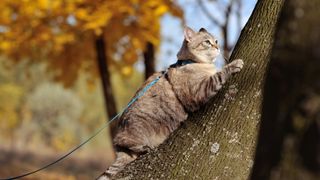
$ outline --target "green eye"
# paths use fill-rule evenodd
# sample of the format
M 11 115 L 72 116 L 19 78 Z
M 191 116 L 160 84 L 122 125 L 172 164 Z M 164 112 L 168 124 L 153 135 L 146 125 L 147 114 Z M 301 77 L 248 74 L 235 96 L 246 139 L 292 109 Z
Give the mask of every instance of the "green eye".
M 204 41 L 204 44 L 208 46 L 212 46 L 211 42 L 209 40 L 205 40 L 207 41 Z

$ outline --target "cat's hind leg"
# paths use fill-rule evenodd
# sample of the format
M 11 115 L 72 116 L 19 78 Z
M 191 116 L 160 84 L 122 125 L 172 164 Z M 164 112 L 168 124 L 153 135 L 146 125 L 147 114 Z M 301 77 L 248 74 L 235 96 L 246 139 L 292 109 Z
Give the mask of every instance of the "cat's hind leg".
M 129 163 L 136 159 L 138 155 L 134 153 L 118 152 L 116 152 L 116 159 L 114 163 L 101 175 L 96 179 L 99 180 L 107 180 L 111 179 L 112 176 L 116 174 L 120 171 Z

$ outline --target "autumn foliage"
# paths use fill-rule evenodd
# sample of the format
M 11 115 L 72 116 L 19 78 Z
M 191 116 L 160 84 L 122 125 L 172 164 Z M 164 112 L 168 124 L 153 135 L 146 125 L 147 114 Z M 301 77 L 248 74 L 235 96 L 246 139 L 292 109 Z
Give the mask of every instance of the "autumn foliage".
M 0 0 L 0 52 L 17 61 L 26 58 L 32 62 L 47 61 L 50 68 L 57 71 L 56 78 L 68 85 L 73 83 L 80 71 L 86 71 L 91 73 L 93 77 L 97 75 L 94 46 L 94 41 L 98 35 L 103 35 L 107 45 L 106 50 L 109 64 L 113 66 L 124 74 L 130 74 L 132 71 L 132 66 L 138 59 L 145 47 L 147 42 L 150 42 L 156 46 L 160 43 L 159 37 L 160 23 L 160 17 L 165 13 L 169 12 L 178 17 L 182 17 L 182 12 L 179 7 L 170 0 L 116 0 L 112 1 L 108 0 L 93 0 L 89 1 L 81 0 L 58 0 L 54 1 L 48 0 Z
M 16 149 L 32 147 L 40 148 L 43 152 L 48 151 L 59 152 L 67 150 L 78 144 L 106 121 L 106 117 L 101 89 L 100 75 L 97 60 L 96 40 L 101 37 L 106 45 L 105 49 L 108 68 L 111 73 L 112 89 L 116 89 L 115 97 L 118 108 L 123 107 L 128 101 L 143 79 L 142 73 L 136 71 L 132 66 L 143 56 L 147 43 L 152 43 L 156 50 L 160 44 L 160 19 L 166 12 L 178 17 L 183 17 L 182 9 L 170 0 L 35 0 L 0 0 L 0 138 L 1 144 L 0 148 L 7 147 L 13 144 Z M 105 133 L 102 139 L 94 139 L 95 153 L 99 153 L 98 147 L 111 147 Z M 3 170 L 8 170 L 9 174 L 18 174 L 15 170 L 0 167 Z M 103 153 L 110 159 L 110 150 L 104 149 Z M 65 86 L 58 83 L 62 82 Z
M 160 17 L 168 12 L 182 18 L 182 10 L 170 0 L 117 0 L 113 1 L 107 0 L 93 0 L 89 1 L 81 0 L 0 0 L 0 56 L 2 69 L 0 75 L 0 128 L 10 132 L 20 125 L 25 116 L 21 114 L 27 106 L 33 117 L 42 112 L 36 113 L 32 108 L 36 106 L 43 108 L 43 104 L 36 104 L 44 101 L 41 96 L 27 105 L 28 100 L 35 92 L 38 85 L 43 86 L 41 81 L 47 81 L 53 78 L 69 86 L 74 85 L 80 74 L 84 74 L 89 85 L 96 86 L 95 80 L 99 76 L 96 59 L 95 40 L 102 36 L 107 46 L 105 50 L 109 67 L 123 75 L 133 75 L 132 65 L 142 56 L 147 43 L 151 43 L 157 48 L 160 43 Z M 31 76 L 29 71 L 36 71 L 28 68 L 35 64 L 40 64 L 46 68 L 35 76 L 49 77 L 45 80 L 40 80 Z M 49 92 L 55 85 L 48 85 L 47 91 L 41 93 Z M 64 90 L 57 94 L 57 99 L 63 94 Z M 48 119 L 47 115 L 42 115 L 42 119 Z M 48 107 L 46 111 L 52 111 L 52 107 Z M 55 121 L 56 117 L 51 115 L 52 121 Z M 15 74 L 11 69 L 16 67 Z M 25 64 L 19 70 L 21 63 Z M 13 76 L 7 79 L 8 74 Z M 74 118 L 75 123 L 79 118 Z M 22 80 L 17 76 L 23 76 Z M 62 107 L 58 103 L 56 107 Z M 30 85 L 25 85 L 27 81 Z M 53 91 L 52 96 L 56 95 Z

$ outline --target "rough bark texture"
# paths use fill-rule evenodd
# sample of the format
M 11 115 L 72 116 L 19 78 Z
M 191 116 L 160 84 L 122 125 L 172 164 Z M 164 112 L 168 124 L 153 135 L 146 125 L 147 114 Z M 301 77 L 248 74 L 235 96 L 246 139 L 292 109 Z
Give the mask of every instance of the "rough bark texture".
M 151 76 L 151 75 L 155 73 L 155 54 L 154 45 L 152 43 L 148 42 L 146 46 L 146 49 L 144 53 L 144 57 L 145 71 L 145 79 L 146 79 Z
M 96 39 L 95 43 L 97 56 L 97 60 L 100 74 L 103 87 L 103 92 L 105 100 L 106 107 L 106 111 L 109 118 L 110 119 L 116 115 L 117 114 L 116 105 L 113 94 L 110 78 L 110 73 L 108 68 L 107 61 L 105 43 L 103 36 L 101 36 Z
M 320 25 L 319 21 L 320 13 L 320 0 L 289 0 L 285 3 L 283 12 L 280 19 L 276 35 L 276 39 L 266 81 L 264 96 L 261 128 L 254 166 L 252 173 L 251 179 L 257 179 L 261 180 L 268 179 L 285 179 L 296 180 L 320 179 L 320 50 Z
M 260 116 L 261 96 L 261 88 L 263 82 L 273 40 L 273 36 L 276 22 L 284 0 L 260 0 L 257 4 L 253 13 L 242 33 L 232 56 L 232 59 L 240 58 L 244 59 L 245 65 L 243 70 L 229 81 L 223 90 L 204 107 L 198 112 L 191 115 L 187 121 L 163 144 L 156 150 L 150 152 L 127 166 L 125 170 L 119 173 L 115 178 L 144 179 L 221 179 L 225 180 L 232 179 L 247 179 L 249 175 L 253 160 L 254 151 Z

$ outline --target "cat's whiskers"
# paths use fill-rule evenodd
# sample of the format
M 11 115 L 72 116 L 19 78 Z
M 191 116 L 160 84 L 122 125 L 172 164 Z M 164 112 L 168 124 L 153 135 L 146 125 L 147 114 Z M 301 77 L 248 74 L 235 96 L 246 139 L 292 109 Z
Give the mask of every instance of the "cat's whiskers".
M 229 61 L 229 58 L 225 57 L 221 52 L 220 56 L 221 55 L 225 61 L 225 63 L 227 63 L 228 65 Z

